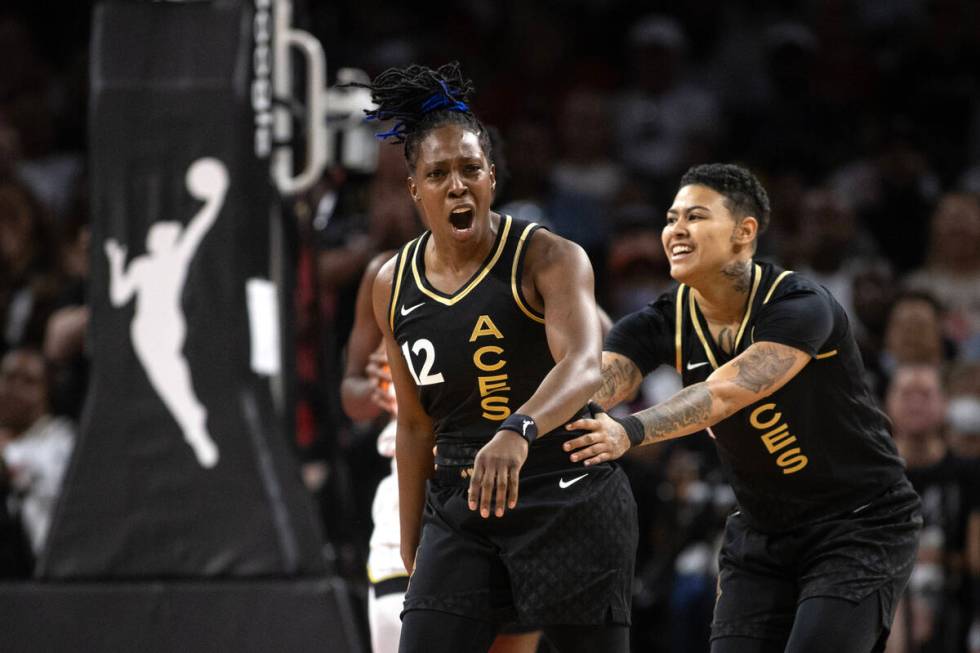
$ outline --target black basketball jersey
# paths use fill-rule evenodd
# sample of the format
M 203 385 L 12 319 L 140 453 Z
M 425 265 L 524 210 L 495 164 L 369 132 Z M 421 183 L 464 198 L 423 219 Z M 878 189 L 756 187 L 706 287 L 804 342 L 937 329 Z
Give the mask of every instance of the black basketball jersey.
M 437 444 L 483 445 L 493 436 L 500 422 L 528 400 L 555 363 L 547 343 L 543 316 L 528 305 L 521 288 L 521 278 L 528 242 L 539 225 L 501 215 L 496 238 L 487 257 L 471 278 L 455 292 L 447 295 L 430 285 L 425 277 L 424 252 L 430 233 L 426 232 L 403 247 L 398 256 L 389 309 L 389 324 L 417 387 L 419 399 L 426 413 L 433 419 Z
M 619 321 L 606 339 L 605 349 L 629 357 L 645 376 L 659 364 L 673 365 L 682 376 L 685 386 L 706 380 L 711 373 L 759 340 L 800 348 L 813 358 L 800 373 L 776 392 L 709 428 L 722 462 L 727 469 L 742 512 L 754 527 L 767 532 L 782 531 L 862 506 L 902 478 L 905 470 L 887 428 L 887 418 L 878 408 L 863 382 L 864 368 L 844 310 L 825 288 L 803 277 L 767 263 L 754 263 L 748 308 L 736 336 L 733 354 L 726 354 L 715 342 L 690 288 L 681 284 L 643 309 Z

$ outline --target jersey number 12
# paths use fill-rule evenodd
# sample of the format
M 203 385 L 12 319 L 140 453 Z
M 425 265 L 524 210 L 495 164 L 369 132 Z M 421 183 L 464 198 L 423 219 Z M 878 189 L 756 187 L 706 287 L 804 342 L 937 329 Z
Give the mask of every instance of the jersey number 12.
M 422 361 L 421 374 L 416 373 L 414 364 L 410 353 L 408 340 L 402 344 L 402 350 L 410 372 L 413 378 L 418 386 L 431 385 L 444 382 L 444 378 L 441 373 L 431 374 L 431 370 L 433 366 L 435 357 L 435 352 L 433 343 L 427 339 L 419 339 L 412 346 L 410 351 L 416 354 L 424 353 L 424 360 Z

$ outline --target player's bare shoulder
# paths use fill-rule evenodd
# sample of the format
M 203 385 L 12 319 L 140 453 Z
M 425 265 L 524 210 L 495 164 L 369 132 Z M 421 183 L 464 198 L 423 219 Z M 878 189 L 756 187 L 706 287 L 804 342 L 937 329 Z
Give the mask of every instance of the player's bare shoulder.
M 528 278 L 535 278 L 542 274 L 565 272 L 575 274 L 584 266 L 591 274 L 591 266 L 587 255 L 581 246 L 565 238 L 544 229 L 538 229 L 533 234 L 528 245 L 528 250 L 524 264 L 525 274 Z

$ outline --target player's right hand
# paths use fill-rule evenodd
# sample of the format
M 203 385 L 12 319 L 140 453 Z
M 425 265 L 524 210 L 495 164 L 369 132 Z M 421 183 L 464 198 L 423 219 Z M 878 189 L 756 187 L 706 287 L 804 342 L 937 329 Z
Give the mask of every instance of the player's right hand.
M 564 443 L 563 447 L 566 452 L 571 452 L 570 459 L 573 463 L 583 461 L 586 466 L 614 460 L 622 456 L 631 446 L 629 439 L 623 427 L 604 412 L 597 412 L 592 419 L 580 419 L 567 425 L 566 430 L 584 430 L 589 432 Z
M 501 429 L 476 455 L 468 493 L 468 506 L 471 511 L 479 509 L 482 518 L 489 518 L 492 498 L 496 496 L 494 515 L 501 518 L 507 509 L 513 509 L 516 505 L 518 497 L 519 473 L 527 457 L 529 447 L 528 443 L 520 434 L 508 429 Z

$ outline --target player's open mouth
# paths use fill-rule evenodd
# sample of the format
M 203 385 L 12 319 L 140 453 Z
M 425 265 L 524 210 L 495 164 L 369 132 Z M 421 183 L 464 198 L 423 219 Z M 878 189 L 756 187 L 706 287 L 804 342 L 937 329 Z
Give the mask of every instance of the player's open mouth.
M 455 209 L 450 213 L 449 220 L 454 229 L 461 231 L 469 229 L 472 225 L 474 216 L 474 212 L 472 207 L 460 207 Z
M 670 247 L 669 256 L 671 261 L 677 261 L 682 260 L 689 256 L 693 251 L 693 247 L 687 244 L 675 244 Z

